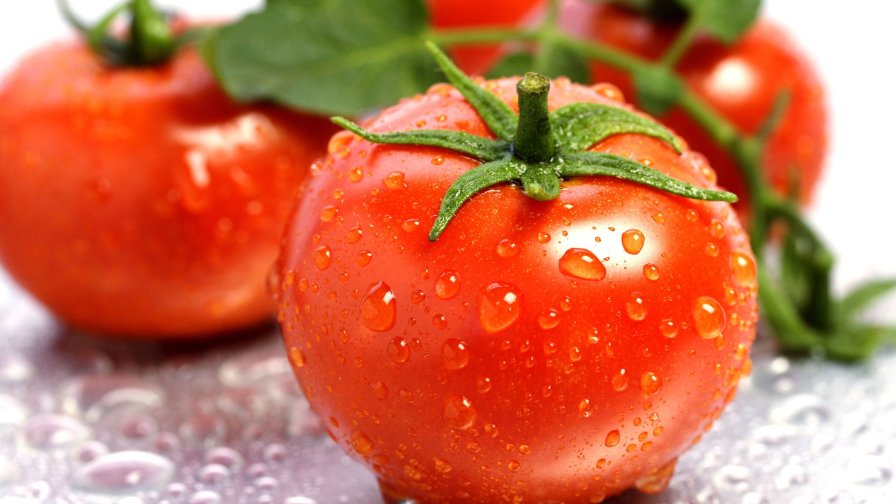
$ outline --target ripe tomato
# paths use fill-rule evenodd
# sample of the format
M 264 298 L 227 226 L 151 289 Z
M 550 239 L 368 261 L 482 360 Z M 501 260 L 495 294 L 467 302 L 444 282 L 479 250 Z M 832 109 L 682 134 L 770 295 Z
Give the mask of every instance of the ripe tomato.
M 237 106 L 221 92 L 194 49 L 183 49 L 168 63 L 157 67 L 109 68 L 80 43 L 53 45 L 26 57 L 0 87 L 0 255 L 8 273 L 67 324 L 107 334 L 148 337 L 204 336 L 258 324 L 275 311 L 265 288 L 265 276 L 275 258 L 281 232 L 298 185 L 307 174 L 307 166 L 325 150 L 326 139 L 334 130 L 322 119 L 291 114 L 268 107 Z
M 820 175 L 827 144 L 827 115 L 823 89 L 819 78 L 809 61 L 784 31 L 770 22 L 761 20 L 730 48 L 708 38 L 699 38 L 677 65 L 676 70 L 693 90 L 744 133 L 754 134 L 769 116 L 777 96 L 782 91 L 789 93 L 788 107 L 769 140 L 763 156 L 763 167 L 771 185 L 782 195 L 796 194 L 803 204 L 809 203 Z M 677 21 L 655 21 L 629 10 L 608 4 L 578 0 L 571 0 L 565 3 L 561 22 L 565 30 L 650 59 L 658 59 L 672 41 L 680 25 Z M 679 109 L 673 109 L 659 119 L 685 138 L 694 149 L 705 154 L 718 174 L 719 184 L 744 198 L 746 189 L 738 168 L 730 156 L 716 145 L 697 123 Z M 631 80 L 624 72 L 596 63 L 592 68 L 593 80 L 614 83 L 629 97 L 635 96 Z
M 487 0 L 475 2 L 475 5 L 468 0 L 428 0 L 432 25 L 438 29 L 512 26 L 516 26 L 531 20 L 544 5 L 544 0 Z M 451 54 L 456 63 L 468 73 L 483 73 L 495 62 L 500 53 L 500 49 L 493 46 L 465 46 L 452 49 Z
M 413 498 L 423 502 L 596 502 L 632 486 L 651 493 L 664 488 L 678 456 L 710 426 L 734 395 L 739 378 L 750 370 L 748 353 L 757 320 L 755 265 L 745 234 L 729 204 L 694 201 L 625 181 L 603 177 L 579 177 L 564 181 L 559 199 L 540 202 L 527 198 L 515 184 L 493 185 L 464 204 L 436 243 L 426 237 L 448 188 L 459 176 L 479 164 L 467 156 L 436 148 L 373 144 L 344 131 L 331 139 L 328 157 L 313 167 L 308 186 L 287 227 L 278 267 L 279 318 L 288 355 L 305 394 L 335 440 L 376 471 L 386 498 Z M 478 113 L 450 86 L 441 84 L 380 114 L 366 125 L 371 132 L 444 129 L 491 137 Z M 592 150 L 629 157 L 697 186 L 713 186 L 713 173 L 702 156 L 686 150 L 681 155 L 660 139 L 625 133 L 599 142 Z M 573 102 L 616 103 L 601 95 L 606 87 L 586 87 L 558 80 L 549 98 L 551 110 Z M 483 84 L 516 110 L 513 78 Z

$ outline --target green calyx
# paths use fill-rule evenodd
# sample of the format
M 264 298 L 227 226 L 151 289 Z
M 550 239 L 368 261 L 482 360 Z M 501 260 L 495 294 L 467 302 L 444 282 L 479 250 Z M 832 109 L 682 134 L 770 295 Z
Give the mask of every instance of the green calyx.
M 108 64 L 112 66 L 149 66 L 161 64 L 169 60 L 178 47 L 180 42 L 171 29 L 167 17 L 153 6 L 149 0 L 130 0 L 116 7 L 103 16 L 95 26 L 87 26 L 76 17 L 65 0 L 56 0 L 59 8 L 66 20 L 84 36 L 91 49 Z M 131 19 L 128 30 L 121 38 L 111 34 L 114 21 L 123 15 L 127 15 Z
M 642 134 L 663 140 L 678 152 L 683 148 L 680 141 L 667 129 L 654 121 L 622 108 L 596 103 L 574 103 L 549 113 L 547 103 L 550 81 L 542 75 L 530 73 L 521 79 L 517 86 L 520 112 L 519 117 L 500 99 L 471 80 L 433 43 L 427 43 L 428 48 L 451 83 L 477 111 L 497 139 L 493 140 L 462 132 L 446 130 L 420 130 L 384 133 L 369 132 L 342 117 L 334 117 L 333 122 L 374 143 L 442 147 L 477 159 L 483 163 L 461 175 L 448 189 L 429 235 L 431 241 L 436 241 L 463 203 L 479 192 L 495 184 L 515 182 L 521 184 L 526 195 L 537 200 L 551 200 L 559 196 L 562 179 L 577 176 L 609 176 L 631 181 L 692 199 L 733 202 L 738 199 L 731 193 L 700 188 L 668 176 L 644 164 L 616 155 L 587 151 L 591 146 L 611 136 L 626 133 Z

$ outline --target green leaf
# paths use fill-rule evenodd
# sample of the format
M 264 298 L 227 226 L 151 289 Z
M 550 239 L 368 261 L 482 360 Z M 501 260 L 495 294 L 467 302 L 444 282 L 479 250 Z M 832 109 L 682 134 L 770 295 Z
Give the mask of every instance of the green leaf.
M 440 79 L 423 42 L 428 29 L 428 13 L 420 0 L 303 0 L 268 2 L 262 10 L 221 29 L 210 42 L 210 65 L 216 72 L 220 83 L 230 95 L 240 100 L 270 100 L 295 108 L 315 113 L 355 115 L 396 102 L 400 98 L 415 94 Z
M 561 180 L 554 165 L 550 163 L 540 164 L 530 164 L 528 168 L 524 171 L 520 177 L 526 195 L 531 198 L 538 201 L 547 201 L 555 199 L 559 196 L 561 189 Z
M 535 58 L 533 54 L 529 52 L 522 51 L 511 53 L 503 57 L 499 62 L 492 66 L 487 75 L 488 78 L 493 79 L 502 77 L 521 76 L 528 72 L 533 71 Z
M 679 101 L 685 90 L 682 80 L 669 70 L 658 66 L 650 66 L 643 69 L 634 71 L 632 75 L 639 105 L 646 111 L 653 115 L 661 115 Z
M 701 27 L 720 40 L 726 43 L 731 43 L 737 40 L 757 19 L 761 5 L 761 0 L 678 0 L 679 3 L 689 11 L 691 16 L 696 16 Z
M 577 151 L 582 151 L 611 136 L 626 133 L 637 133 L 653 137 L 668 142 L 680 153 L 683 147 L 681 140 L 669 130 L 655 121 L 623 108 L 594 103 L 575 103 L 556 110 L 550 116 L 559 147 Z
M 848 322 L 854 319 L 875 302 L 885 295 L 896 290 L 896 278 L 880 279 L 863 283 L 856 287 L 840 300 L 838 306 L 840 319 Z
M 429 234 L 429 241 L 436 241 L 462 205 L 475 194 L 491 186 L 501 183 L 519 179 L 526 169 L 527 165 L 509 156 L 502 159 L 481 165 L 464 173 L 451 185 L 441 203 L 437 217 Z
M 701 188 L 671 177 L 645 165 L 626 158 L 610 154 L 593 152 L 566 153 L 559 173 L 564 177 L 581 176 L 609 176 L 634 182 L 659 189 L 663 191 L 692 199 L 733 202 L 737 201 L 737 197 L 732 193 Z
M 492 132 L 501 139 L 509 141 L 513 138 L 517 123 L 517 115 L 498 97 L 480 86 L 464 73 L 432 42 L 428 41 L 426 46 L 451 84 L 459 91 L 476 110 Z
M 440 147 L 469 155 L 482 161 L 493 161 L 505 155 L 508 151 L 508 143 L 500 142 L 463 132 L 450 130 L 415 130 L 403 132 L 373 133 L 365 130 L 358 125 L 342 117 L 333 117 L 332 122 L 369 141 L 380 144 L 411 145 L 418 145 Z
M 852 362 L 866 359 L 874 353 L 884 340 L 888 338 L 892 340 L 892 328 L 886 328 L 874 326 L 857 326 L 853 327 L 842 328 L 822 339 L 823 347 L 828 357 L 845 362 Z

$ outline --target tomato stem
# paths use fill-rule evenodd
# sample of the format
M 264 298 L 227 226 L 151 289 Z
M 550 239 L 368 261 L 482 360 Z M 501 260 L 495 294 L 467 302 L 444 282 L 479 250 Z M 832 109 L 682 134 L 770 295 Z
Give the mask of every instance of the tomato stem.
M 517 88 L 519 108 L 519 117 L 513 143 L 514 155 L 530 163 L 543 163 L 551 160 L 555 153 L 555 143 L 549 118 L 548 101 L 548 95 L 550 87 L 550 80 L 545 76 L 529 72 L 517 84 Z
M 91 27 L 79 20 L 72 11 L 66 0 L 57 0 L 57 4 L 65 20 L 84 37 L 92 50 L 107 64 L 113 66 L 150 66 L 163 64 L 168 61 L 178 48 L 181 42 L 174 34 L 167 17 L 152 5 L 151 0 L 130 0 L 117 6 L 104 15 L 98 23 Z M 110 34 L 116 19 L 123 14 L 130 16 L 130 24 L 126 35 L 120 38 Z

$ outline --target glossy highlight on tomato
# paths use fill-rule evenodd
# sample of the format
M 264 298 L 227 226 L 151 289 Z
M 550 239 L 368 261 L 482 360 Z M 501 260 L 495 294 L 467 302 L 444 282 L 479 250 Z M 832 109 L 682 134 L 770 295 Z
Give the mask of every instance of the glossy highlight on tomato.
M 727 46 L 708 37 L 698 38 L 676 67 L 676 71 L 698 95 L 745 134 L 755 134 L 769 117 L 779 92 L 787 92 L 789 100 L 785 113 L 770 136 L 762 158 L 762 166 L 771 186 L 781 195 L 794 196 L 804 205 L 810 202 L 822 170 L 828 141 L 828 125 L 824 89 L 817 73 L 806 56 L 782 28 L 767 20 L 760 20 L 733 45 Z M 577 36 L 585 37 L 654 60 L 660 59 L 682 26 L 679 20 L 654 20 L 619 6 L 583 0 L 567 0 L 560 19 L 563 29 Z M 688 140 L 692 148 L 704 154 L 716 171 L 721 186 L 747 199 L 745 184 L 733 159 L 692 119 L 682 110 L 674 108 L 658 119 Z M 598 63 L 592 65 L 592 79 L 596 82 L 609 82 L 618 86 L 627 98 L 633 99 L 635 94 L 631 79 L 626 73 Z
M 314 166 L 307 188 L 288 225 L 278 266 L 279 317 L 288 354 L 303 391 L 335 440 L 376 472 L 386 499 L 412 498 L 422 502 L 597 502 L 633 486 L 645 492 L 661 492 L 671 476 L 677 457 L 706 431 L 734 395 L 739 378 L 750 371 L 749 351 L 757 320 L 755 264 L 748 240 L 729 204 L 686 199 L 637 184 L 606 177 L 579 177 L 566 180 L 556 201 L 533 201 L 514 184 L 498 184 L 467 200 L 436 242 L 427 237 L 446 191 L 458 177 L 478 164 L 467 156 L 438 148 L 373 144 L 344 130 L 331 139 L 328 156 Z M 422 95 L 405 100 L 365 123 L 372 132 L 447 129 L 491 137 L 481 118 L 453 87 L 440 83 Z M 679 154 L 667 142 L 636 134 L 621 134 L 600 142 L 592 149 L 631 158 L 681 180 L 712 188 L 715 175 L 702 156 L 687 150 Z M 583 87 L 563 79 L 554 81 L 548 104 L 552 110 L 575 101 L 627 106 L 607 98 L 607 86 Z M 481 83 L 516 110 L 515 78 Z
M 0 261 L 15 280 L 62 320 L 76 327 L 113 336 L 157 338 L 204 337 L 257 324 L 273 316 L 274 307 L 266 291 L 266 276 L 276 256 L 281 231 L 298 186 L 305 179 L 310 162 L 325 151 L 326 139 L 335 129 L 322 119 L 285 112 L 272 107 L 237 105 L 223 94 L 193 48 L 181 49 L 170 62 L 157 66 L 130 68 L 106 66 L 81 43 L 61 43 L 41 49 L 24 59 L 0 84 Z

